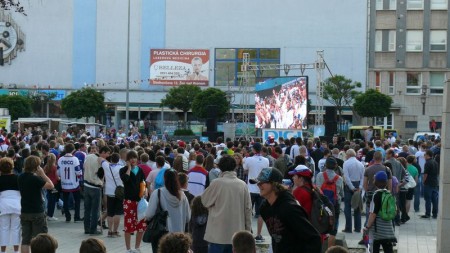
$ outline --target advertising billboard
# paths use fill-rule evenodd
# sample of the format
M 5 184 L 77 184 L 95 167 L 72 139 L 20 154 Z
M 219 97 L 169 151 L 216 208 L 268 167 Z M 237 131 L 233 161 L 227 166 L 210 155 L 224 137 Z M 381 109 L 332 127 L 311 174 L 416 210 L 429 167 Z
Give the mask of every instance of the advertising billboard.
M 200 86 L 207 86 L 209 82 L 209 50 L 197 49 L 151 49 L 150 54 L 150 84 L 153 85 L 174 86 L 188 84 Z
M 302 137 L 302 130 L 280 130 L 264 129 L 262 130 L 263 136 L 263 140 L 267 140 L 269 137 L 270 136 L 274 137 L 275 140 L 278 141 L 278 138 L 282 137 L 283 138 L 286 140 L 287 139 L 299 137 Z
M 285 77 L 269 78 L 256 84 L 255 89 L 255 127 L 258 128 L 281 129 L 293 129 L 302 130 L 307 129 L 307 112 L 308 90 L 308 76 L 301 76 L 299 77 Z

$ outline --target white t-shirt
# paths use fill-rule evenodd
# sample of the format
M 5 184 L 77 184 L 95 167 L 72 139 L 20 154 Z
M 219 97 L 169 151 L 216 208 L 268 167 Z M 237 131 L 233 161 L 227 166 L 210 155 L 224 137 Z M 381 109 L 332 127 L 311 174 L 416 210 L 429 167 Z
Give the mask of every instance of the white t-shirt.
M 107 162 L 102 162 L 102 166 L 104 170 L 105 174 L 105 194 L 108 196 L 114 196 L 114 194 L 116 187 L 116 183 L 117 185 L 118 186 L 123 186 L 123 183 L 120 177 L 119 171 L 124 166 L 122 166 L 118 164 L 110 164 Z
M 78 158 L 71 155 L 66 155 L 59 158 L 57 165 L 58 165 L 58 174 L 61 179 L 61 186 L 64 191 L 75 191 L 79 189 L 79 178 L 82 174 Z
M 425 155 L 425 151 L 419 150 L 421 151 L 417 151 L 415 155 L 418 163 L 421 169 L 420 173 L 424 173 L 425 160 L 424 153 Z
M 9 146 L 7 144 L 4 144 L 0 145 L 0 151 L 4 151 L 3 152 L 7 151 Z
M 269 167 L 269 161 L 267 158 L 263 157 L 260 155 L 253 155 L 255 156 L 245 158 L 243 166 L 245 171 L 248 171 L 248 178 L 247 183 L 250 193 L 260 193 L 259 187 L 255 184 L 251 184 L 249 183 L 249 179 L 253 179 L 257 178 L 262 169 L 265 168 Z

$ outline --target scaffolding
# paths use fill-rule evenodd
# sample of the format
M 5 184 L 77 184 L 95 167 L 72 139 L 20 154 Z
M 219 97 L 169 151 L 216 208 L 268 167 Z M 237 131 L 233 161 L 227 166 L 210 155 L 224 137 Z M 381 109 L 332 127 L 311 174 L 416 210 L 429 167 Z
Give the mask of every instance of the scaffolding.
M 331 76 L 333 76 L 324 59 L 324 51 L 322 50 L 317 51 L 317 57 L 315 63 L 283 64 L 255 65 L 250 64 L 250 53 L 243 53 L 243 63 L 241 68 L 242 76 L 242 80 L 239 87 L 239 92 L 242 96 L 241 103 L 243 110 L 243 121 L 244 125 L 243 134 L 241 137 L 248 139 L 249 135 L 248 123 L 250 123 L 250 96 L 254 96 L 254 86 L 249 84 L 249 72 L 257 73 L 255 71 L 276 70 L 283 70 L 287 77 L 291 69 L 292 70 L 298 69 L 303 76 L 306 69 L 312 69 L 316 70 L 316 93 L 317 103 L 315 109 L 316 109 L 315 126 L 319 126 L 324 125 L 323 89 L 324 70 L 326 67 Z

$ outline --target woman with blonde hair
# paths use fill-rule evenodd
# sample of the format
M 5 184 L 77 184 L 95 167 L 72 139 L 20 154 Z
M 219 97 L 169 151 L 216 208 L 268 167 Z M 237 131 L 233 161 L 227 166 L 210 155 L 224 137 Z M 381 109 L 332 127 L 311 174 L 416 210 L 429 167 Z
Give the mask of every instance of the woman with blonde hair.
M 64 152 L 64 142 L 62 137 L 59 137 L 56 139 L 58 151 L 61 153 L 62 152 Z
M 45 166 L 44 167 L 44 171 L 47 176 L 52 182 L 55 186 L 56 186 L 59 180 L 58 173 L 57 175 L 56 157 L 53 153 L 49 153 L 47 157 L 47 162 Z M 53 189 L 47 190 L 47 220 L 51 221 L 55 221 L 58 220 L 54 215 L 55 205 L 59 198 L 59 193 L 54 187 Z
M 2 158 L 0 161 L 0 229 L 0 240 L 1 252 L 6 252 L 6 247 L 13 244 L 14 251 L 18 253 L 20 241 L 20 214 L 21 206 L 20 202 L 21 200 L 18 183 L 18 176 L 13 173 L 14 164 L 12 159 L 8 158 Z
M 191 151 L 189 154 L 189 158 L 188 169 L 189 170 L 196 166 L 196 156 L 197 156 L 195 152 Z

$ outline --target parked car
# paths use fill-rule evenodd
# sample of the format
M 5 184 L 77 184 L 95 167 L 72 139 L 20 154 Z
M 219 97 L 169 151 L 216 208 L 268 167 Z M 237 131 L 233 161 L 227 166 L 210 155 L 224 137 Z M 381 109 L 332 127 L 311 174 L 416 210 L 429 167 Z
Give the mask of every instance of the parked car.
M 416 132 L 413 137 L 413 140 L 416 141 L 420 140 L 424 141 L 426 139 L 431 140 L 433 137 L 434 135 L 434 139 L 439 139 L 441 138 L 439 133 L 433 132 Z

